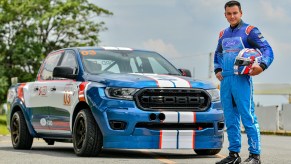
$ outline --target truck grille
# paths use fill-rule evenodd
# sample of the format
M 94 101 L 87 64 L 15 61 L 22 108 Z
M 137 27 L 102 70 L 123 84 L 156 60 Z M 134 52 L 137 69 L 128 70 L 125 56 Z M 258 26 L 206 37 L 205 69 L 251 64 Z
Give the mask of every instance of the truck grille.
M 136 93 L 134 98 L 138 107 L 144 110 L 156 110 L 183 111 L 205 111 L 209 107 L 211 100 L 210 96 L 206 91 L 201 89 L 185 88 L 174 88 L 176 89 L 170 88 L 145 88 Z

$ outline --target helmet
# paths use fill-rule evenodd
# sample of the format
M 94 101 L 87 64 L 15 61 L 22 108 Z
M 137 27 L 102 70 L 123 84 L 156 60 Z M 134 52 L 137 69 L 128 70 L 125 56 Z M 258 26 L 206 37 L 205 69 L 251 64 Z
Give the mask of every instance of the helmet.
M 234 63 L 234 73 L 238 75 L 250 74 L 249 73 L 249 72 L 251 68 L 254 63 L 259 64 L 260 64 L 262 59 L 262 55 L 260 51 L 258 49 L 254 49 L 247 48 L 243 49 L 242 49 L 237 56 Z

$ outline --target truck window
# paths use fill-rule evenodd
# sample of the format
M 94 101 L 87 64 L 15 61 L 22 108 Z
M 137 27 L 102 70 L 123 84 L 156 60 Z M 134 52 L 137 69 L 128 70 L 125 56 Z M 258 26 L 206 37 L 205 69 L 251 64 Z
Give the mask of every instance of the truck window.
M 75 55 L 73 51 L 66 51 L 63 58 L 60 66 L 62 66 L 74 68 L 74 72 L 76 73 L 78 66 L 76 60 Z
M 43 70 L 42 70 L 40 74 L 40 78 L 43 80 L 52 80 L 53 78 L 53 70 L 57 65 L 62 53 L 62 52 L 59 53 L 49 54 L 47 58 L 45 59 L 44 64 Z

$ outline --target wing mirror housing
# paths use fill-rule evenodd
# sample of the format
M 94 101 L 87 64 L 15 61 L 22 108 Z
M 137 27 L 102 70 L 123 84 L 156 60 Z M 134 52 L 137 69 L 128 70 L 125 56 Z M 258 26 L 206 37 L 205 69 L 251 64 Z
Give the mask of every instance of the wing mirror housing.
M 182 76 L 191 77 L 192 77 L 190 70 L 186 69 L 177 69 L 181 72 Z
M 69 67 L 58 66 L 54 68 L 53 71 L 53 77 L 61 78 L 76 79 L 77 76 L 78 75 L 74 74 L 74 68 L 70 67 Z

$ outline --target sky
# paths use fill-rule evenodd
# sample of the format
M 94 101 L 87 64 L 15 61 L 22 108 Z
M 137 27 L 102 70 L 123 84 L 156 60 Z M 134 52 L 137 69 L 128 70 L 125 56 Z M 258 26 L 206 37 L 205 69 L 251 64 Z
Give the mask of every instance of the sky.
M 217 44 L 219 32 L 229 26 L 224 14 L 224 4 L 228 1 L 224 0 L 91 0 L 95 5 L 113 12 L 113 16 L 99 16 L 96 21 L 104 21 L 108 30 L 104 31 L 99 34 L 101 42 L 99 46 L 110 46 L 127 47 L 137 49 L 153 50 L 161 54 L 178 68 L 182 68 L 189 69 L 192 73 L 192 77 L 196 79 L 209 80 L 217 83 L 213 72 L 209 73 L 210 54 L 215 51 Z M 288 73 L 291 68 L 291 9 L 291 0 L 257 0 L 253 1 L 249 0 L 241 1 L 243 14 L 242 18 L 244 22 L 252 25 L 258 27 L 273 49 L 274 53 L 274 60 L 271 66 L 260 75 L 253 78 L 253 83 L 291 83 L 291 74 Z M 288 103 L 287 96 L 255 96 L 255 101 L 259 102 L 264 105 L 277 105 L 277 103 Z

